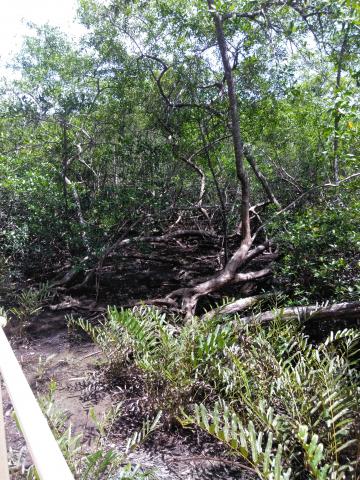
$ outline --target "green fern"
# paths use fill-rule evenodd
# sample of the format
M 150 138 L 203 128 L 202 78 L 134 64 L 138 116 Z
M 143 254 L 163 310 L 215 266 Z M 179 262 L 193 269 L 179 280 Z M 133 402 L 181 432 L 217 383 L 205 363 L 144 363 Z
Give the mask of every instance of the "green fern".
M 216 402 L 212 410 L 207 409 L 203 404 L 195 405 L 194 410 L 194 416 L 185 415 L 181 421 L 184 426 L 194 423 L 199 427 L 203 429 L 226 445 L 236 454 L 242 457 L 253 469 L 261 479 L 268 479 L 287 480 L 291 478 L 291 468 L 283 466 L 283 460 L 282 456 L 283 446 L 280 444 L 274 445 L 272 432 L 269 432 L 266 438 L 261 430 L 258 434 L 251 419 L 245 427 L 239 416 L 229 408 L 229 407 L 224 401 Z
M 155 308 L 143 307 L 132 310 L 109 309 L 108 320 L 95 327 L 84 321 L 79 324 L 90 334 L 108 356 L 110 362 L 121 361 L 125 369 L 125 358 L 143 372 L 149 389 L 148 396 L 157 400 L 156 408 L 163 408 L 167 414 L 178 415 L 183 410 L 182 421 L 188 425 L 194 423 L 215 437 L 252 465 L 260 478 L 287 478 L 291 469 L 293 479 L 305 472 L 313 478 L 322 478 L 327 475 L 332 479 L 354 478 L 353 451 L 356 408 L 359 402 L 359 372 L 357 368 L 360 332 L 348 329 L 332 333 L 321 343 L 314 345 L 303 332 L 300 320 L 289 322 L 282 319 L 281 313 L 265 328 L 259 325 L 244 325 L 236 320 L 224 323 L 222 318 L 193 319 L 183 327 L 175 325 Z M 312 435 L 305 439 L 303 427 L 299 435 L 299 426 L 305 426 Z M 222 397 L 225 403 L 216 401 Z
M 162 414 L 161 410 L 152 420 L 148 419 L 144 421 L 141 430 L 137 431 L 128 439 L 125 452 L 129 453 L 138 448 L 141 444 L 145 442 L 150 435 L 158 428 Z

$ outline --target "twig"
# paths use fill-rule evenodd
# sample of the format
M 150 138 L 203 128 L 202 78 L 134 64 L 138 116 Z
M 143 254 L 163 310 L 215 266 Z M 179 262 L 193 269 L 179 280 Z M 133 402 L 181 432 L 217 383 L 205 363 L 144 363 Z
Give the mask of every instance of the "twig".
M 80 362 L 81 361 L 92 356 L 94 356 L 102 353 L 102 351 L 100 350 L 98 351 L 92 352 L 80 358 Z

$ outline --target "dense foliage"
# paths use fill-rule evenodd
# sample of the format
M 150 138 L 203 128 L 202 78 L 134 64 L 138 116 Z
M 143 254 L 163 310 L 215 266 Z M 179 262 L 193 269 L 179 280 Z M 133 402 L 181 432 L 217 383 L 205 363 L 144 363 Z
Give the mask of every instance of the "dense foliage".
M 328 300 L 331 301 L 339 299 L 348 300 L 358 300 L 360 293 L 360 247 L 359 200 L 344 195 L 344 203 L 340 204 L 339 197 L 335 198 L 319 199 L 319 205 L 306 208 L 287 219 L 278 230 L 279 243 L 284 247 L 284 255 L 279 265 L 278 278 L 279 283 L 295 304 Z
M 71 319 L 71 325 L 80 325 L 102 349 L 109 361 L 109 366 L 119 374 L 134 364 L 142 371 L 150 390 L 151 408 L 164 410 L 168 415 L 177 415 L 184 426 L 195 424 L 226 445 L 234 455 L 242 457 L 260 479 L 278 479 L 301 478 L 305 470 L 311 479 L 340 479 L 353 478 L 356 465 L 356 410 L 359 400 L 359 375 L 355 367 L 359 350 L 360 335 L 358 331 L 346 329 L 331 334 L 318 345 L 313 345 L 299 323 L 284 321 L 280 314 L 267 328 L 243 325 L 240 318 L 224 325 L 223 319 L 197 320 L 180 329 L 155 310 L 143 309 L 134 312 L 110 309 L 108 321 L 103 326 L 93 327 L 89 322 Z
M 140 222 L 144 233 L 162 230 L 180 215 L 184 218 L 193 218 L 190 206 L 208 205 L 214 228 L 221 234 L 232 231 L 238 221 L 236 213 L 239 201 L 230 141 L 227 132 L 227 105 L 223 81 L 206 2 L 195 1 L 183 2 L 118 2 L 81 1 L 79 7 L 79 19 L 89 30 L 77 46 L 52 26 L 34 27 L 34 34 L 25 41 L 22 51 L 14 61 L 16 80 L 7 80 L 2 83 L 1 120 L 1 250 L 3 256 L 20 260 L 33 274 L 44 259 L 50 273 L 59 260 L 69 259 L 74 265 L 86 252 L 96 258 L 111 239 L 121 235 L 124 223 Z M 304 2 L 271 2 L 255 22 L 246 14 L 264 7 L 258 0 L 244 7 L 237 2 L 216 2 L 216 9 L 225 14 L 240 12 L 224 24 L 228 38 L 229 53 L 234 59 L 233 73 L 240 104 L 240 118 L 244 139 L 251 146 L 260 169 L 267 178 L 279 202 L 284 206 L 309 189 L 352 174 L 356 168 L 359 151 L 358 35 L 359 9 L 356 1 L 314 2 L 308 8 Z M 353 239 L 343 235 L 335 255 L 325 261 L 329 266 L 353 248 Z M 320 229 L 332 244 L 332 207 L 324 211 Z M 266 200 L 256 178 L 251 178 L 252 204 Z M 309 210 L 303 224 L 298 216 L 287 218 L 295 232 L 307 227 L 308 218 L 317 214 Z M 310 279 L 319 278 L 331 285 L 334 277 L 317 264 Z M 316 205 L 323 193 L 320 187 L 304 201 Z M 335 202 L 336 214 L 348 221 L 348 211 Z M 345 205 L 355 213 L 359 208 L 350 199 Z M 352 195 L 356 197 L 358 180 L 354 177 Z M 344 288 L 330 294 L 340 299 Z M 206 186 L 202 192 L 198 183 L 202 177 Z M 289 234 L 296 256 L 296 240 Z M 334 155 L 338 164 L 338 173 L 333 168 Z M 320 286 L 322 296 L 327 288 Z
M 34 26 L 14 60 L 9 75 L 0 81 L 0 295 L 21 336 L 44 300 L 59 302 L 55 309 L 68 308 L 77 292 L 86 293 L 93 301 L 135 307 L 131 310 L 112 308 L 100 323 L 72 319 L 69 325 L 80 324 L 101 348 L 114 374 L 128 367 L 139 371 L 148 389 L 152 413 L 164 408 L 164 419 L 198 427 L 221 442 L 261 479 L 312 478 L 355 479 L 354 429 L 358 426 L 356 407 L 359 394 L 358 363 L 359 334 L 354 328 L 325 333 L 323 326 L 313 327 L 318 343 L 308 338 L 300 319 L 287 321 L 285 313 L 271 316 L 270 325 L 254 325 L 252 315 L 274 307 L 273 298 L 283 307 L 312 304 L 312 314 L 322 305 L 342 302 L 342 320 L 354 320 L 359 311 L 360 277 L 360 108 L 360 6 L 358 0 L 79 0 L 77 17 L 87 31 L 76 42 L 49 25 Z M 109 466 L 103 447 L 91 457 L 69 456 L 74 471 L 83 474 L 85 461 L 105 462 L 102 475 Z M 16 292 L 26 282 L 47 285 Z M 247 309 L 247 313 L 231 320 L 226 314 Z M 60 440 L 68 433 L 54 425 Z M 331 318 L 338 319 L 336 307 Z

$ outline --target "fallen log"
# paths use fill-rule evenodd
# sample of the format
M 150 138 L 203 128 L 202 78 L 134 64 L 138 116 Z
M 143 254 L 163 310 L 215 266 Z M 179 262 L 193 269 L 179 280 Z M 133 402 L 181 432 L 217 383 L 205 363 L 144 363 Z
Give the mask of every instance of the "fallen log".
M 267 311 L 258 315 L 254 315 L 240 318 L 240 322 L 246 324 L 270 322 L 280 315 L 284 320 L 289 320 L 297 318 L 304 320 L 331 320 L 360 319 L 360 301 L 356 301 L 354 302 L 346 302 L 330 305 L 320 306 L 322 305 L 301 306 L 289 307 L 281 309 L 276 309 L 271 311 Z
M 252 296 L 240 299 L 236 301 L 226 305 L 211 310 L 205 313 L 202 317 L 202 319 L 208 319 L 212 318 L 217 315 L 223 315 L 237 313 L 241 311 L 245 310 L 253 306 L 263 300 L 272 296 L 272 294 L 259 294 L 261 295 Z

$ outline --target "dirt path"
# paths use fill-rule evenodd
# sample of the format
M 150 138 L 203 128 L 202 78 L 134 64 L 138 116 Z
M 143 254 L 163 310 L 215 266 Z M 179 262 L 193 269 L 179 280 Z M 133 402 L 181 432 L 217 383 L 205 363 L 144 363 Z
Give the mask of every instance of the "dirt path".
M 30 327 L 27 340 L 12 342 L 17 357 L 34 392 L 40 395 L 46 394 L 50 380 L 54 380 L 57 386 L 55 396 L 56 405 L 68 414 L 68 420 L 73 426 L 74 434 L 81 433 L 85 449 L 89 447 L 96 435 L 96 428 L 89 416 L 91 406 L 99 418 L 113 405 L 122 402 L 122 413 L 108 441 L 110 447 L 123 451 L 127 438 L 139 425 L 139 419 L 136 411 L 141 395 L 135 388 L 125 391 L 122 385 L 106 385 L 99 380 L 99 370 L 97 366 L 101 359 L 96 346 L 83 339 L 75 338 L 68 334 L 64 312 L 48 312 L 43 313 Z M 131 454 L 130 458 L 133 463 L 155 470 L 157 477 L 162 480 L 185 480 L 228 479 L 247 480 L 251 478 L 245 470 L 228 461 L 219 461 L 219 445 L 202 435 L 196 435 L 192 432 L 179 429 L 169 430 L 159 429 L 142 448 Z M 19 457 L 25 458 L 25 464 L 30 465 L 30 459 L 27 455 L 23 439 L 19 432 L 11 415 L 12 409 L 8 397 L 4 395 L 4 405 L 8 442 L 14 464 L 20 464 Z M 13 474 L 14 480 L 20 477 Z

